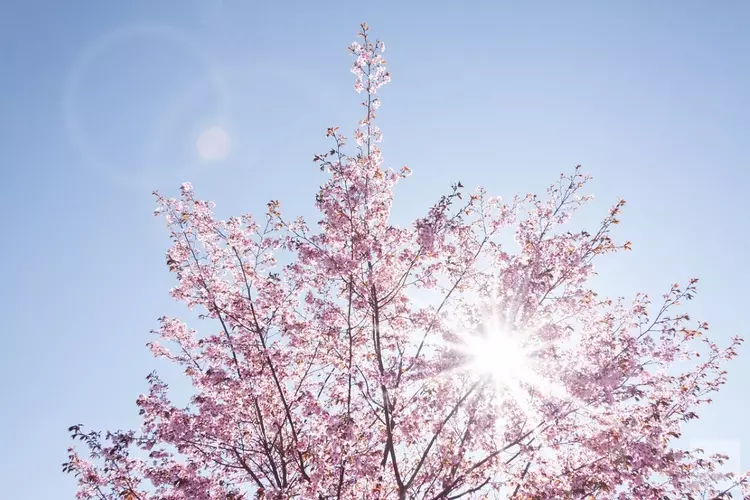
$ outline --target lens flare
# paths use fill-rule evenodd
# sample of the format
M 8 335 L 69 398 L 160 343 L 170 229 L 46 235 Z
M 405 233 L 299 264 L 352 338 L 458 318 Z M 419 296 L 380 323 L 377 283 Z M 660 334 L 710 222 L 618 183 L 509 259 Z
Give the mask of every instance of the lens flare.
M 210 161 L 219 161 L 225 159 L 230 150 L 230 138 L 227 132 L 221 126 L 213 126 L 203 131 L 196 141 L 196 148 L 201 158 Z

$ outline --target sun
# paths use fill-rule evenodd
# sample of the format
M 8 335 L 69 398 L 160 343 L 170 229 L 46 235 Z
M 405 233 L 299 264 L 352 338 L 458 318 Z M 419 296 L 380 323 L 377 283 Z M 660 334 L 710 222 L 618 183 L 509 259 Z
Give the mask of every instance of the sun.
M 481 377 L 488 377 L 496 391 L 515 401 L 526 412 L 531 411 L 531 401 L 535 395 L 545 395 L 563 396 L 566 392 L 560 384 L 552 380 L 546 373 L 540 353 L 544 350 L 538 339 L 530 332 L 508 327 L 499 320 L 497 315 L 492 314 L 485 317 L 480 328 L 474 331 L 458 334 L 459 340 L 451 345 L 461 356 L 464 361 L 462 369 Z
M 525 348 L 517 336 L 501 330 L 490 330 L 480 334 L 466 335 L 463 340 L 464 344 L 461 349 L 469 358 L 468 366 L 471 370 L 480 374 L 490 376 L 498 385 L 506 385 L 518 383 L 529 379 L 531 375 L 531 358 L 529 350 Z

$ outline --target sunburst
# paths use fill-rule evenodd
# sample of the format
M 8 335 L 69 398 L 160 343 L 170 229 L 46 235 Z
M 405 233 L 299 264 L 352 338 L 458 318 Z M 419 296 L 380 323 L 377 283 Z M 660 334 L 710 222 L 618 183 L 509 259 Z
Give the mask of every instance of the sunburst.
M 552 379 L 546 372 L 542 355 L 545 346 L 531 332 L 509 327 L 501 321 L 499 315 L 493 312 L 484 317 L 480 328 L 466 332 L 456 331 L 457 340 L 449 344 L 451 349 L 459 353 L 463 361 L 462 369 L 481 377 L 486 377 L 490 380 L 497 394 L 511 398 L 526 414 L 533 413 L 531 403 L 535 395 L 550 395 L 559 397 L 564 396 L 566 392 L 560 383 Z

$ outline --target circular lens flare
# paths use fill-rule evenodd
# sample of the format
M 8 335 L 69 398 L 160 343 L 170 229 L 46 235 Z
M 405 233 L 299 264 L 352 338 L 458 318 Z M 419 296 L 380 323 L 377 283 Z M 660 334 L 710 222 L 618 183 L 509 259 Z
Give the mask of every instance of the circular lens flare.
M 230 149 L 230 138 L 227 132 L 221 126 L 214 126 L 203 131 L 196 141 L 196 148 L 201 158 L 210 161 L 217 161 L 225 159 Z

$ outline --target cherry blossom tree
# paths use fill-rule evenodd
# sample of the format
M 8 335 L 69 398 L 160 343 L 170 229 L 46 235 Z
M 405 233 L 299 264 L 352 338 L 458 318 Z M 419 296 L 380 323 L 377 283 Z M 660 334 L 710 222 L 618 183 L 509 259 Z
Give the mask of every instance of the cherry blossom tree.
M 73 447 L 63 469 L 78 478 L 78 498 L 175 499 L 353 499 L 556 498 L 643 499 L 724 498 L 745 488 L 745 478 L 719 472 L 723 458 L 679 447 L 680 430 L 725 382 L 725 362 L 735 356 L 740 337 L 721 348 L 707 337 L 708 324 L 692 322 L 678 307 L 696 294 L 697 279 L 672 287 L 656 302 L 641 294 L 631 300 L 603 298 L 589 287 L 596 258 L 631 248 L 610 236 L 625 203 L 618 200 L 594 231 L 565 231 L 565 223 L 591 197 L 582 193 L 589 178 L 578 168 L 558 179 L 543 196 L 526 195 L 506 200 L 456 184 L 408 228 L 389 223 L 394 186 L 411 172 L 384 167 L 375 115 L 380 105 L 377 90 L 391 80 L 382 55 L 384 48 L 364 23 L 350 50 L 354 57 L 355 90 L 364 96 L 363 116 L 354 132 L 352 153 L 338 128 L 328 128 L 331 148 L 313 158 L 328 178 L 315 197 L 321 219 L 311 228 L 303 218 L 288 219 L 274 200 L 263 217 L 243 215 L 222 221 L 213 217 L 213 204 L 197 198 L 190 183 L 183 183 L 179 199 L 155 195 L 172 237 L 165 261 L 178 280 L 171 296 L 200 312 L 206 324 L 201 335 L 176 318 L 161 317 L 151 351 L 183 368 L 195 391 L 186 408 L 171 403 L 167 386 L 155 372 L 148 376 L 149 391 L 137 399 L 143 424 L 139 431 L 90 432 L 77 425 L 69 430 L 90 452 L 81 456 Z

